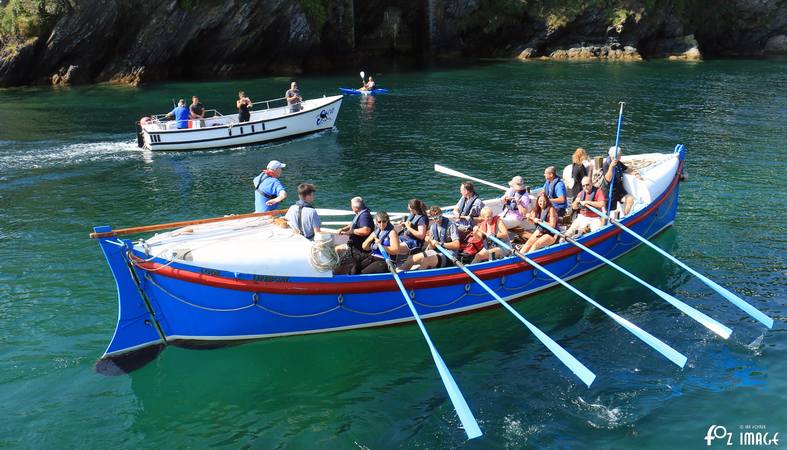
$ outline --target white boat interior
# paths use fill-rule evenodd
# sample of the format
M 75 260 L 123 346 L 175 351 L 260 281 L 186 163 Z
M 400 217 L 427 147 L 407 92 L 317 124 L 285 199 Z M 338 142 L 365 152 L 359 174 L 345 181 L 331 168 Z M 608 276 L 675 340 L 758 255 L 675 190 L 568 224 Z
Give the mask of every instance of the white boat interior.
M 253 107 L 250 111 L 250 117 L 249 122 L 265 121 L 284 117 L 293 114 L 284 97 L 252 103 Z M 190 120 L 189 129 L 195 129 L 225 126 L 232 126 L 239 123 L 238 113 L 225 115 L 216 110 L 205 110 L 205 118 L 201 120 Z M 143 130 L 147 132 L 153 132 L 177 130 L 177 120 L 166 120 L 166 114 L 151 116 L 150 121 L 141 124 Z M 327 97 L 304 100 L 300 103 L 301 107 L 300 111 L 318 108 L 325 104 Z
M 319 233 L 314 243 L 275 223 L 272 217 L 255 217 L 191 226 L 155 235 L 149 239 L 136 242 L 134 248 L 152 257 L 160 257 L 171 262 L 179 261 L 200 267 L 242 273 L 277 276 L 333 277 L 329 264 L 334 245 L 341 242 L 333 240 L 333 234 Z M 623 162 L 639 170 L 643 181 L 630 174 L 624 174 L 624 187 L 636 199 L 632 213 L 639 211 L 655 199 L 668 188 L 674 177 L 679 164 L 678 156 L 674 154 L 649 153 L 622 157 Z M 318 209 L 318 213 L 325 216 L 349 216 L 345 210 Z M 498 214 L 502 209 L 501 199 L 497 197 L 484 202 Z

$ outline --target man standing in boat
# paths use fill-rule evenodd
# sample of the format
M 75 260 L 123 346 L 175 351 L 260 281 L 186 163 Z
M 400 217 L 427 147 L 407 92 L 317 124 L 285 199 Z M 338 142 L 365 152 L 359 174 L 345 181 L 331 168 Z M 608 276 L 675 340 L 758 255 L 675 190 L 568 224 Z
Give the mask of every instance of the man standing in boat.
M 309 240 L 313 240 L 316 233 L 320 232 L 321 220 L 316 210 L 312 205 L 316 189 L 314 185 L 307 183 L 301 183 L 298 187 L 299 200 L 296 204 L 291 206 L 287 212 L 285 218 L 293 232 L 304 236 Z
M 197 96 L 192 96 L 192 103 L 190 106 L 190 118 L 193 120 L 199 120 L 204 119 L 204 107 Z
M 279 179 L 286 165 L 276 160 L 272 160 L 268 164 L 266 168 L 253 180 L 255 188 L 255 212 L 263 212 L 277 209 L 278 205 L 288 197 L 284 187 Z
M 285 98 L 289 107 L 289 112 L 292 113 L 300 111 L 302 109 L 301 106 L 302 98 L 297 84 L 294 80 L 291 84 L 290 89 L 285 92 Z
M 178 102 L 178 106 L 166 115 L 166 119 L 170 119 L 174 118 L 176 121 L 176 125 L 178 129 L 183 129 L 188 128 L 189 120 L 190 113 L 188 108 L 186 108 L 184 99 L 180 99 Z

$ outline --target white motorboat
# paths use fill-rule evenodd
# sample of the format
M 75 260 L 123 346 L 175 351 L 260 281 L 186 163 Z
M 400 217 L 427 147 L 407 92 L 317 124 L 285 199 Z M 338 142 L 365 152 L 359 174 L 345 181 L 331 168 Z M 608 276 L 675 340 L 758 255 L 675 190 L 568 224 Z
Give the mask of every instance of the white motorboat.
M 165 115 L 142 118 L 137 125 L 139 147 L 155 151 L 166 150 L 194 150 L 233 147 L 263 143 L 298 136 L 332 128 L 338 115 L 341 105 L 342 95 L 306 100 L 300 103 L 301 109 L 293 112 L 290 106 L 271 107 L 271 104 L 284 103 L 284 98 L 269 100 L 255 103 L 255 106 L 265 105 L 265 109 L 250 111 L 250 121 L 240 123 L 237 114 L 223 115 L 215 110 L 206 111 L 207 118 L 196 120 L 188 120 L 188 128 L 178 128 L 176 120 L 165 120 Z

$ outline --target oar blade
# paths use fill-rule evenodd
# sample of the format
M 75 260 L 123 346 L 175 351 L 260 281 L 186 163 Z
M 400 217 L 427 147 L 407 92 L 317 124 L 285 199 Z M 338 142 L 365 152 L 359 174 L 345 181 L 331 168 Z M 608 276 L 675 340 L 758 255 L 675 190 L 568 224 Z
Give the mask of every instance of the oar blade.
M 462 264 L 457 265 L 488 293 L 500 303 L 529 329 L 536 337 L 540 341 L 570 370 L 584 383 L 589 387 L 597 376 L 589 369 L 561 346 L 547 335 L 526 319 L 479 278 L 469 269 Z M 436 245 L 436 249 L 443 253 L 448 258 L 456 261 L 453 255 L 440 245 Z
M 679 310 L 704 326 L 708 329 L 724 339 L 728 339 L 733 330 L 719 322 L 671 295 L 659 289 L 654 287 L 653 291 L 663 299 Z
M 389 266 L 390 271 L 412 314 L 429 348 L 439 374 L 455 410 L 469 439 L 473 439 L 479 437 L 483 434 L 464 397 L 442 358 L 433 343 L 408 293 L 394 267 L 389 256 L 384 247 L 380 246 L 380 250 Z
M 687 265 L 669 253 L 616 220 L 611 222 L 627 233 L 644 243 L 698 278 L 705 284 L 746 313 L 770 329 L 772 328 L 774 323 L 773 319 L 760 311 L 756 308 L 733 293 Z M 609 219 L 606 214 L 593 207 L 588 205 L 589 209 L 602 217 Z

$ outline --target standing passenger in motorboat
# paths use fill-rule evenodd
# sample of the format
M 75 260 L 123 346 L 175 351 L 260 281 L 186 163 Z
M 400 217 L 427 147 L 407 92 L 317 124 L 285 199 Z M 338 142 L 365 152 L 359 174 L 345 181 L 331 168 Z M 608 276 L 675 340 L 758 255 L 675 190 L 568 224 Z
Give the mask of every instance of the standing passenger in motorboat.
M 429 221 L 425 203 L 418 199 L 411 199 L 408 203 L 409 216 L 401 224 L 400 234 L 399 239 L 401 244 L 399 254 L 404 255 L 409 255 L 420 252 L 422 248 L 424 240 L 427 234 Z
M 236 102 L 236 106 L 238 110 L 238 121 L 242 123 L 243 122 L 248 122 L 250 119 L 250 113 L 249 109 L 253 107 L 253 104 L 249 97 L 247 97 L 244 91 L 239 91 L 238 94 L 239 99 Z
M 528 216 L 531 221 L 536 224 L 536 229 L 531 235 L 527 242 L 520 248 L 521 253 L 525 253 L 543 248 L 553 244 L 557 241 L 557 236 L 544 227 L 539 226 L 543 221 L 554 229 L 558 229 L 558 216 L 557 211 L 548 197 L 545 191 L 541 191 L 537 197 L 535 206 Z
M 453 265 L 453 261 L 443 254 L 435 252 L 434 248 L 439 245 L 448 250 L 457 258 L 461 244 L 460 237 L 455 223 L 443 216 L 442 209 L 438 206 L 432 206 L 429 211 L 430 228 L 425 238 L 426 250 L 422 252 L 412 255 L 400 266 L 399 270 L 403 271 L 410 270 L 413 266 L 418 265 L 421 270 L 436 268 L 448 267 Z
M 178 129 L 183 129 L 188 128 L 189 120 L 190 113 L 188 108 L 186 108 L 184 99 L 180 99 L 178 102 L 178 106 L 164 116 L 168 119 L 174 118 L 176 121 L 176 125 Z
M 314 185 L 307 183 L 301 183 L 298 187 L 299 200 L 287 210 L 285 218 L 291 228 L 295 234 L 300 234 L 309 240 L 313 240 L 316 233 L 320 232 L 321 221 L 319 216 L 312 204 L 314 200 L 316 189 Z
M 567 200 L 567 194 L 565 185 L 563 181 L 556 173 L 556 169 L 554 166 L 550 166 L 545 169 L 544 174 L 545 182 L 542 190 L 547 193 L 549 200 L 556 210 L 560 219 L 565 213 L 568 205 Z
M 190 110 L 190 120 L 200 120 L 204 119 L 204 114 L 205 110 L 203 105 L 197 96 L 192 96 L 192 103 L 189 108 Z
M 262 171 L 253 181 L 255 188 L 255 213 L 270 211 L 277 209 L 278 205 L 288 197 L 286 191 L 280 180 L 283 170 L 287 165 L 276 160 L 273 160 L 268 163 L 267 168 Z
M 475 219 L 479 216 L 481 209 L 485 206 L 483 201 L 479 198 L 475 191 L 472 181 L 463 181 L 460 186 L 460 191 L 461 197 L 454 209 L 454 217 L 463 242 L 476 223 Z
M 291 83 L 290 89 L 285 92 L 285 98 L 289 107 L 289 112 L 294 113 L 300 111 L 302 108 L 301 102 L 303 101 L 301 94 L 298 87 L 297 82 L 293 81 Z
M 624 206 L 623 216 L 628 215 L 632 207 L 635 200 L 633 196 L 627 193 L 623 184 L 623 173 L 631 171 L 641 182 L 643 178 L 637 169 L 631 169 L 620 161 L 622 154 L 622 150 L 618 147 L 612 146 L 609 150 L 609 158 L 605 160 L 602 170 L 604 174 L 602 185 L 602 189 L 608 192 L 612 184 L 611 201 L 611 210 L 616 210 L 618 202 L 623 202 Z

